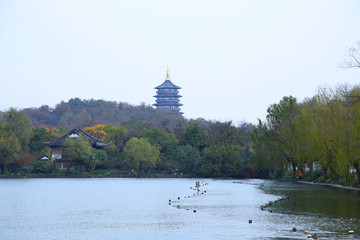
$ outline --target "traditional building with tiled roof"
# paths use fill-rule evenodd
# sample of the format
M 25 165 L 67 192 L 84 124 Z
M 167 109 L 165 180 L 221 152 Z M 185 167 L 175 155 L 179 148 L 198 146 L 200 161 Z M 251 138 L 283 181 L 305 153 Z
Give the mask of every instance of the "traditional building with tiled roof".
M 154 106 L 160 109 L 167 110 L 182 114 L 182 112 L 180 112 L 180 106 L 182 106 L 179 99 L 181 97 L 178 90 L 182 88 L 178 86 L 177 86 L 170 81 L 169 72 L 167 68 L 166 80 L 160 85 L 154 88 L 157 89 L 157 93 L 154 97 L 156 98 Z
M 74 170 L 74 167 L 70 159 L 69 159 L 65 156 L 63 156 L 63 149 L 66 148 L 66 140 L 70 138 L 71 139 L 75 139 L 79 137 L 80 135 L 84 137 L 89 143 L 91 146 L 97 149 L 101 149 L 110 145 L 112 143 L 106 143 L 93 137 L 84 131 L 80 129 L 72 129 L 72 130 L 65 134 L 64 136 L 60 137 L 48 142 L 43 142 L 44 145 L 50 147 L 51 149 L 51 160 L 55 161 L 55 164 L 57 169 L 61 169 Z

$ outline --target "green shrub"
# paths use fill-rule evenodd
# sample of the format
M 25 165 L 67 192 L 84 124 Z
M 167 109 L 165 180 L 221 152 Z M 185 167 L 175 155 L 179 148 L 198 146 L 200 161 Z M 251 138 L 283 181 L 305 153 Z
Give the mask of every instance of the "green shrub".
M 315 181 L 316 182 L 320 183 L 324 183 L 325 181 L 325 177 L 324 176 L 320 176 L 316 178 Z
M 291 175 L 292 176 L 287 175 L 289 176 L 285 176 L 281 179 L 288 180 L 292 180 L 295 178 Z
M 280 169 L 273 172 L 270 172 L 269 174 L 269 178 L 272 179 L 282 179 L 284 175 L 284 173 L 285 173 L 283 169 Z
M 55 166 L 53 162 L 51 161 L 37 161 L 32 163 L 33 167 L 33 172 L 36 173 L 47 173 L 45 174 L 53 173 L 55 170 Z

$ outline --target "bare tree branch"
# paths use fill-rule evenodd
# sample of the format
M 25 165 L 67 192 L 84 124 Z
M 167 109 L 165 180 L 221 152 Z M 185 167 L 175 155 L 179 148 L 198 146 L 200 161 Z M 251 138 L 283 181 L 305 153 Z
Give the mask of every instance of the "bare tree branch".
M 355 46 L 348 49 L 348 53 L 346 54 L 346 58 L 344 61 L 340 66 L 340 67 L 345 69 L 354 68 L 360 68 L 360 40 Z

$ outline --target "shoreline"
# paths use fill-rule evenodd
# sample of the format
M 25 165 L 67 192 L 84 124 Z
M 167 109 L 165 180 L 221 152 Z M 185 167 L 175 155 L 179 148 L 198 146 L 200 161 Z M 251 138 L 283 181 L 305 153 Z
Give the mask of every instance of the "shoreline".
M 169 174 L 137 174 L 139 175 L 131 174 L 88 174 L 84 175 L 80 174 L 63 174 L 55 175 L 51 174 L 27 175 L 5 175 L 0 174 L 0 179 L 15 179 L 38 178 L 68 178 L 170 178 L 168 179 L 175 178 L 204 178 L 200 177 L 188 175 L 184 175 L 176 174 L 177 175 Z M 308 182 L 306 181 L 292 180 L 292 182 L 300 184 L 323 186 L 342 189 L 360 191 L 360 188 L 345 186 L 338 184 L 326 183 Z M 258 178 L 256 179 L 265 180 L 286 181 L 290 180 L 282 179 L 264 179 Z M 229 178 L 235 180 L 243 180 L 248 178 L 240 179 L 235 179 Z M 225 178 L 211 178 L 218 180 Z
M 114 174 L 110 173 L 110 174 L 105 173 L 103 174 L 99 173 L 95 174 L 81 174 L 63 173 L 59 173 L 57 174 L 45 174 L 23 175 L 19 174 L 21 175 L 14 174 L 4 175 L 0 174 L 0 179 L 16 179 L 37 178 L 194 178 L 194 176 L 176 174 L 178 175 L 168 174 Z
M 360 188 L 344 186 L 339 184 L 323 183 L 310 182 L 302 181 L 294 181 L 295 183 L 304 184 L 312 185 L 325 186 L 335 188 L 337 188 L 351 190 L 360 191 Z

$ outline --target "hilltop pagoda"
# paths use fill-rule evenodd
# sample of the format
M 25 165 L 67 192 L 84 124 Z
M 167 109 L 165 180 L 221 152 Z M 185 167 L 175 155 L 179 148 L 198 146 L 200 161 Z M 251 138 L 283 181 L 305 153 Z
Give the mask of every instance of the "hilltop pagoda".
M 182 88 L 178 86 L 177 86 L 170 81 L 169 72 L 168 67 L 167 69 L 166 78 L 165 82 L 154 88 L 157 89 L 156 95 L 154 96 L 156 99 L 155 101 L 156 103 L 152 105 L 157 107 L 157 108 L 166 110 L 178 113 L 183 114 L 180 110 L 180 106 L 184 105 L 182 103 L 181 105 L 179 98 L 181 97 L 178 90 Z

